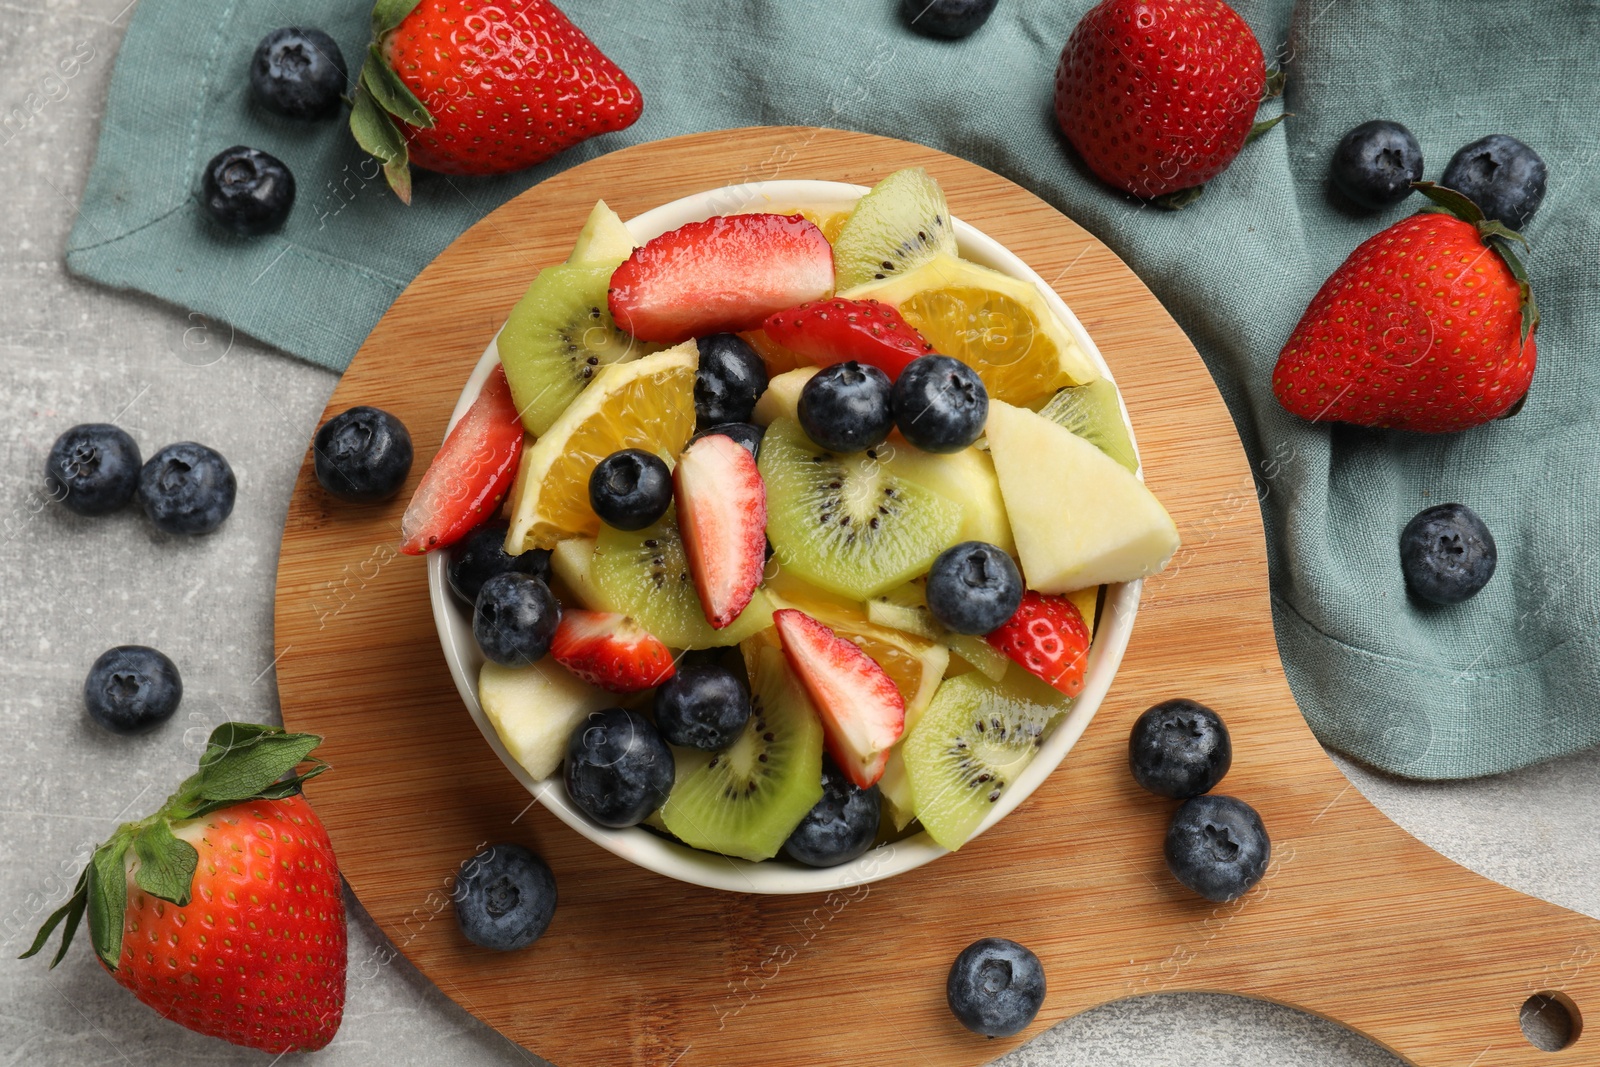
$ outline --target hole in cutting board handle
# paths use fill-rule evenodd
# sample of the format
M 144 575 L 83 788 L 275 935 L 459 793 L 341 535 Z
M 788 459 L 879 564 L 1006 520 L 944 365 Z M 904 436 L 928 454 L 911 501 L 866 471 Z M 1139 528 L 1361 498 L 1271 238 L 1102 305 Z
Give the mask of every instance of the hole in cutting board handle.
M 1558 991 L 1541 991 L 1527 998 L 1520 1008 L 1520 1024 L 1522 1032 L 1531 1045 L 1543 1051 L 1556 1052 L 1569 1048 L 1577 1041 L 1582 1031 L 1582 1017 L 1574 1001 L 1565 994 Z

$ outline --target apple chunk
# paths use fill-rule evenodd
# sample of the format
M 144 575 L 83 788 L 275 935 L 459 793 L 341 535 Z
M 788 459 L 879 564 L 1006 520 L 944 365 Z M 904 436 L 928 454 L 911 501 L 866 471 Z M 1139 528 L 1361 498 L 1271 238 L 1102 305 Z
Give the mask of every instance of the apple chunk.
M 1135 580 L 1160 572 L 1179 545 L 1179 534 L 1167 511 L 1141 481 L 1089 441 L 1031 411 L 992 401 L 987 424 L 988 441 L 1027 587 L 1045 593 L 1067 593 L 1103 584 Z

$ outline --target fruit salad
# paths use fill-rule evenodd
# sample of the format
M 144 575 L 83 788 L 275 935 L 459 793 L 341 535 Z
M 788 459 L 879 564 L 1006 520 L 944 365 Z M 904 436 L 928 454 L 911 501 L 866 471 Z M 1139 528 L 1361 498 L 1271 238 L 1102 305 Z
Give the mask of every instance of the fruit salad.
M 472 606 L 473 630 L 485 657 L 477 683 L 481 706 L 508 753 L 536 781 L 559 776 L 572 803 L 603 827 L 643 826 L 692 847 L 746 860 L 834 866 L 918 830 L 950 850 L 965 843 L 1066 715 L 1081 690 L 1106 587 L 1158 573 L 1179 545 L 1175 524 L 1141 480 L 1117 393 L 1034 285 L 961 258 L 943 191 L 922 169 L 894 172 L 846 211 L 785 210 L 731 214 L 692 222 L 638 246 L 616 213 L 598 202 L 566 262 L 538 273 L 496 341 L 500 363 L 423 478 L 403 521 L 406 552 L 448 551 L 452 589 Z

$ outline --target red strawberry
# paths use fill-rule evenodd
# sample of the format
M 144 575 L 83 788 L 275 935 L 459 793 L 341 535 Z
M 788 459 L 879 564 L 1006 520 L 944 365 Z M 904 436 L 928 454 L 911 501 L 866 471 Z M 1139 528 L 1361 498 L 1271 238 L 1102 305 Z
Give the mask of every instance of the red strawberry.
M 831 294 L 834 278 L 832 247 L 819 229 L 800 215 L 749 214 L 718 217 L 691 223 L 657 237 L 637 249 L 612 275 L 608 306 L 619 326 L 640 340 L 672 344 L 711 333 L 756 329 L 773 312 Z
M 403 516 L 401 552 L 414 555 L 450 545 L 497 512 L 514 479 L 523 447 L 524 429 L 503 369 L 496 365 L 475 401 L 449 434 L 420 481 Z
M 781 609 L 773 615 L 787 661 L 803 685 L 822 720 L 827 747 L 842 770 L 859 788 L 868 788 L 882 776 L 892 746 L 899 740 L 905 728 L 905 704 L 901 693 L 883 669 L 855 644 L 836 635 L 831 629 L 797 609 Z
M 63 941 L 51 965 L 61 961 L 86 911 L 94 950 L 116 981 L 161 1015 L 198 1032 L 274 1054 L 319 1049 L 328 1044 L 340 1026 L 345 996 L 346 926 L 337 864 L 321 821 L 297 792 L 300 784 L 326 768 L 321 763 L 287 781 L 278 779 L 303 761 L 322 738 L 247 723 L 225 723 L 212 733 L 198 771 L 152 816 L 122 826 L 95 852 L 68 902 L 47 920 L 25 957 L 37 953 L 64 919 Z
M 1425 212 L 1397 222 L 1361 244 L 1319 289 L 1281 352 L 1272 379 L 1273 391 L 1285 409 L 1305 419 L 1430 432 L 1453 432 L 1506 416 L 1526 395 L 1535 370 L 1537 309 L 1503 225 L 1484 221 L 1481 212 L 1460 194 L 1423 183 L 1419 188 L 1460 215 Z
M 362 72 L 350 123 L 358 144 L 384 162 L 387 179 L 403 201 L 411 200 L 408 161 L 426 169 L 450 174 L 491 175 L 527 168 L 593 136 L 626 128 L 638 119 L 644 104 L 636 85 L 548 0 L 498 0 L 493 5 L 474 0 L 377 0 L 373 14 L 376 39 Z
M 1054 104 L 1059 126 L 1093 172 L 1109 184 L 1140 197 L 1154 198 L 1198 187 L 1223 171 L 1248 140 L 1267 81 L 1263 53 L 1247 24 L 1223 0 L 1104 0 L 1083 16 L 1063 49 L 1056 73 Z
M 912 360 L 934 352 L 933 346 L 892 307 L 874 300 L 849 300 L 836 298 L 801 305 L 769 316 L 762 326 L 768 338 L 821 366 L 853 360 L 879 368 L 893 380 Z
M 1091 634 L 1078 608 L 1066 597 L 1027 591 L 1013 617 L 986 636 L 990 644 L 1030 672 L 1069 697 L 1077 696 L 1083 687 Z
M 661 641 L 645 630 L 630 617 L 614 613 L 565 608 L 550 647 L 551 656 L 571 673 L 589 684 L 617 693 L 628 693 L 657 686 L 673 676 L 675 668 L 671 653 Z
M 755 461 L 748 450 L 724 434 L 710 434 L 692 443 L 680 457 L 673 474 L 678 521 L 688 565 L 708 621 L 717 630 L 731 625 L 749 603 L 763 575 L 765 561 L 766 491 Z

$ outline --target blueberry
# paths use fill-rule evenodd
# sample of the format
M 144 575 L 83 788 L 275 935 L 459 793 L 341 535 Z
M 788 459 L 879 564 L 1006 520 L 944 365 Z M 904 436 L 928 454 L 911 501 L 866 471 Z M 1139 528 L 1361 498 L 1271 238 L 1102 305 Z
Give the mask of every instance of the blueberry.
M 784 846 L 787 856 L 800 863 L 812 867 L 831 867 L 851 861 L 866 852 L 876 838 L 880 822 L 881 795 L 877 785 L 863 790 L 847 779 L 831 761 L 825 761 L 822 774 L 823 795 L 791 833 Z
M 140 472 L 138 494 L 147 517 L 159 531 L 170 534 L 193 535 L 208 533 L 220 526 L 233 510 L 236 494 L 236 478 L 226 459 L 212 448 L 193 442 L 180 442 L 164 447 L 147 460 Z
M 513 572 L 530 575 L 548 583 L 551 576 L 550 551 L 546 549 L 531 549 L 513 556 L 504 550 L 509 523 L 503 519 L 491 519 L 477 526 L 449 549 L 448 576 L 450 584 L 457 595 L 470 603 L 475 601 L 485 582 L 499 574 Z
M 346 63 L 337 43 L 327 34 L 317 29 L 289 27 L 271 31 L 258 45 L 250 63 L 250 84 L 253 98 L 269 111 L 289 118 L 306 120 L 327 118 L 337 114 L 349 80 Z
M 734 422 L 748 422 L 755 404 L 768 385 L 768 373 L 764 362 L 750 344 L 736 334 L 720 333 L 698 339 L 698 368 L 694 390 L 697 424 L 702 427 Z
M 544 581 L 526 574 L 512 572 L 495 575 L 483 583 L 475 600 L 473 631 L 479 647 L 487 658 L 502 665 L 516 667 L 529 665 L 546 655 L 560 620 L 560 606 Z
M 46 461 L 45 482 L 47 494 L 75 513 L 87 516 L 103 515 L 121 508 L 131 500 L 138 487 L 141 462 L 138 446 L 130 435 L 113 424 L 79 424 L 62 433 L 52 446 Z
M 1331 176 L 1334 183 L 1347 198 L 1359 206 L 1371 210 L 1379 210 L 1399 203 L 1413 192 L 1410 183 L 1422 179 L 1424 163 L 1419 142 L 1405 126 L 1392 121 L 1373 120 L 1358 125 L 1343 135 L 1334 150 L 1331 167 Z
M 758 425 L 744 422 L 733 422 L 714 425 L 695 434 L 690 443 L 712 434 L 720 434 L 729 437 L 746 449 L 752 457 L 758 459 L 761 444 L 764 437 L 764 428 Z
M 658 521 L 674 499 L 672 477 L 667 465 L 657 456 L 639 449 L 625 449 L 612 453 L 595 466 L 589 481 L 589 498 L 593 509 L 600 519 L 618 530 L 640 530 Z
M 451 891 L 457 923 L 464 937 L 481 947 L 497 951 L 513 951 L 527 947 L 540 938 L 549 925 L 557 904 L 557 886 L 549 866 L 538 856 L 518 844 L 496 844 L 478 853 L 462 865 Z
M 662 736 L 671 744 L 717 752 L 732 744 L 743 732 L 752 710 L 749 696 L 739 678 L 726 667 L 710 664 L 679 665 L 675 675 L 656 689 L 654 700 L 655 719 Z
M 902 0 L 901 7 L 902 17 L 914 29 L 931 36 L 950 39 L 964 38 L 983 26 L 997 5 L 997 0 Z
M 1013 941 L 991 937 L 975 941 L 960 953 L 952 965 L 947 981 L 947 999 L 951 1012 L 969 1030 L 988 1037 L 1012 1036 L 1022 1031 L 1034 1020 L 1045 998 L 1046 982 L 1042 963 L 1034 952 Z
M 925 452 L 948 453 L 960 451 L 973 443 L 984 433 L 990 399 L 982 381 L 973 369 L 958 360 L 942 355 L 928 355 L 916 359 L 902 371 L 892 387 L 891 400 L 896 425 L 909 443 Z
M 257 236 L 278 230 L 288 217 L 295 198 L 295 181 L 287 166 L 271 155 L 245 146 L 234 146 L 218 154 L 207 163 L 202 176 L 202 202 L 212 218 L 226 230 L 244 236 Z
M 404 484 L 413 463 L 413 446 L 408 430 L 396 416 L 375 407 L 357 406 L 331 418 L 319 429 L 314 439 L 313 459 L 316 477 L 325 490 L 338 498 L 358 502 L 382 500 L 394 495 Z
M 980 635 L 989 633 L 1010 619 L 1020 605 L 1024 590 L 1022 578 L 1010 556 L 992 544 L 979 541 L 967 541 L 948 548 L 936 558 L 929 570 L 925 593 L 928 610 L 946 629 L 963 634 Z
M 810 439 L 822 448 L 841 453 L 859 452 L 883 443 L 893 424 L 890 380 L 884 372 L 872 366 L 850 361 L 825 367 L 805 383 L 798 401 L 798 421 Z
M 1497 547 L 1491 532 L 1475 512 L 1462 504 L 1448 503 L 1424 509 L 1408 522 L 1400 536 L 1401 567 L 1407 585 L 1415 595 L 1431 603 L 1446 605 L 1462 602 L 1477 594 L 1493 577 L 1497 563 Z
M 173 716 L 182 698 L 183 688 L 179 672 L 172 660 L 156 649 L 137 645 L 123 645 L 105 651 L 92 665 L 84 684 L 84 700 L 89 715 L 99 725 L 112 732 L 125 735 L 146 732 Z
M 1231 765 L 1231 739 L 1223 720 L 1210 708 L 1188 699 L 1170 699 L 1154 705 L 1136 720 L 1129 738 L 1129 767 L 1138 784 L 1154 794 L 1176 799 L 1185 799 L 1208 792 L 1222 780 Z
M 1207 900 L 1226 903 L 1242 895 L 1262 879 L 1270 859 L 1271 847 L 1267 832 L 1256 810 L 1234 797 L 1206 794 L 1185 800 L 1174 813 L 1165 840 L 1165 857 L 1169 870 L 1181 883 Z
M 1521 231 L 1531 222 L 1546 193 L 1547 166 L 1537 152 L 1517 139 L 1496 133 L 1460 148 L 1447 165 L 1439 183 L 1465 195 L 1478 205 L 1488 219 L 1497 220 L 1512 229 Z
M 670 748 L 648 719 L 636 712 L 618 707 L 591 712 L 574 730 L 569 740 L 565 768 L 565 783 L 568 794 L 577 807 L 602 826 L 620 828 L 636 825 L 665 802 L 674 782 L 674 758 Z

